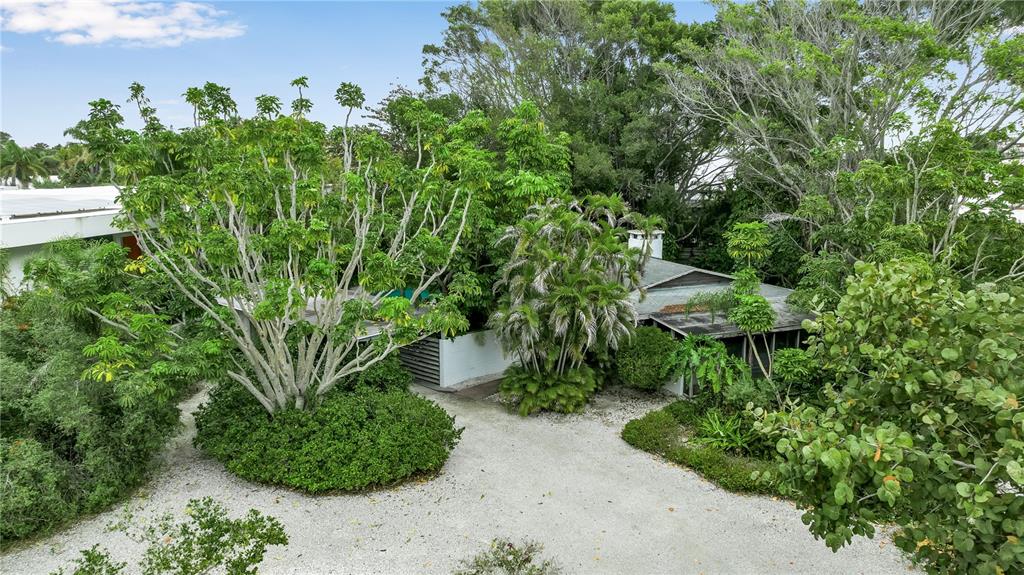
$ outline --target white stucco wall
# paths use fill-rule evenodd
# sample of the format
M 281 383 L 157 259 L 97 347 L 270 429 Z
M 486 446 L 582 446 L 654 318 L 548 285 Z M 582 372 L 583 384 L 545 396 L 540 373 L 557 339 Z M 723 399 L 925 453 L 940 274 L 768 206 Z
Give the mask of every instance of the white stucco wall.
M 9 270 L 7 278 L 5 280 L 5 288 L 12 290 L 14 292 L 20 291 L 20 287 L 24 278 L 23 268 L 28 259 L 39 252 L 43 246 L 22 246 L 7 249 Z
M 514 363 L 513 359 L 505 356 L 491 329 L 458 336 L 453 339 L 442 339 L 439 346 L 440 362 L 440 385 L 444 388 L 458 388 L 465 387 L 499 378 L 507 367 Z

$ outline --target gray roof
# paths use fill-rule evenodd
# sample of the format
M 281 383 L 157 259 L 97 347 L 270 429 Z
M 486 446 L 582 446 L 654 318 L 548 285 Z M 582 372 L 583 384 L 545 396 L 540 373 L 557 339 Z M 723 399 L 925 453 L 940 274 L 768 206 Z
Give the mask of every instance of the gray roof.
M 731 279 L 731 276 L 687 265 L 656 258 L 651 258 L 646 265 L 642 275 L 640 284 L 642 288 L 647 289 L 657 285 L 689 274 L 695 272 L 699 272 L 725 278 Z
M 713 321 L 709 312 L 695 312 L 690 314 L 680 313 L 655 313 L 650 315 L 649 319 L 674 331 L 681 334 L 702 334 L 720 338 L 737 336 L 743 333 L 737 326 L 726 319 L 723 314 L 717 314 Z M 799 312 L 790 307 L 783 298 L 767 298 L 777 315 L 773 332 L 799 329 L 804 319 L 813 319 L 812 315 Z
M 629 296 L 634 303 L 640 321 L 651 320 L 682 334 L 705 334 L 717 337 L 727 337 L 741 335 L 741 331 L 721 313 L 712 318 L 710 312 L 694 312 L 688 313 L 667 307 L 684 305 L 696 294 L 704 292 L 720 292 L 730 288 L 729 283 L 700 283 L 693 285 L 659 288 L 655 286 L 697 271 L 710 276 L 732 279 L 728 275 L 672 262 L 651 259 L 640 283 L 647 291 L 642 300 L 638 289 Z M 804 319 L 812 318 L 812 315 L 796 311 L 787 304 L 786 300 L 793 290 L 762 282 L 759 291 L 769 302 L 775 310 L 777 318 L 773 331 L 784 331 L 798 329 Z

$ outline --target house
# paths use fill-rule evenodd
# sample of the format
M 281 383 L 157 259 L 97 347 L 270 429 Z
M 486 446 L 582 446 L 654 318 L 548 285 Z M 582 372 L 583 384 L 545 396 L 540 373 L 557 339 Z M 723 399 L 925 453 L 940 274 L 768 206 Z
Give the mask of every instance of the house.
M 729 290 L 733 278 L 729 275 L 661 259 L 661 237 L 657 232 L 652 244 L 652 255 L 641 278 L 641 288 L 631 294 L 640 324 L 657 326 L 680 337 L 696 334 L 709 336 L 722 341 L 730 352 L 745 359 L 751 366 L 756 375 L 761 372 L 746 335 L 721 313 L 713 314 L 707 310 L 690 308 L 689 302 L 696 294 Z M 768 363 L 765 354 L 779 348 L 798 347 L 806 337 L 801 327 L 803 320 L 813 318 L 811 314 L 801 312 L 791 307 L 786 301 L 793 290 L 762 282 L 759 293 L 766 298 L 776 313 L 775 326 L 763 336 L 767 342 L 767 350 L 759 347 L 763 362 Z M 635 231 L 630 234 L 630 246 L 641 247 L 644 241 L 641 232 Z
M 129 249 L 133 257 L 138 255 L 138 247 L 134 236 L 115 227 L 113 220 L 120 210 L 117 202 L 118 190 L 115 186 L 95 186 L 91 187 L 43 189 L 0 189 L 0 245 L 7 253 L 9 270 L 6 285 L 16 292 L 23 283 L 25 263 L 29 258 L 38 253 L 49 243 L 68 237 L 116 240 Z

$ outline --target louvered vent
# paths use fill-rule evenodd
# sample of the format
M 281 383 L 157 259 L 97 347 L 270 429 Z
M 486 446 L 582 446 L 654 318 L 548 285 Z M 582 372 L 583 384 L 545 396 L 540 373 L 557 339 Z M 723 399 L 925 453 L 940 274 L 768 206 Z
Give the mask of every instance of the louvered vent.
M 414 381 L 419 384 L 434 386 L 440 386 L 440 340 L 435 337 L 428 337 L 400 349 L 400 360 L 403 366 L 413 374 Z

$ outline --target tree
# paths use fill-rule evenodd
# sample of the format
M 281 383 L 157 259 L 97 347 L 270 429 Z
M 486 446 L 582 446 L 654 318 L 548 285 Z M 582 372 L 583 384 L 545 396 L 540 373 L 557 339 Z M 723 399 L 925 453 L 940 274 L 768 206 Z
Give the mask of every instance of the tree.
M 630 226 L 650 232 L 656 222 L 629 211 L 621 197 L 595 195 L 578 202 L 553 200 L 535 207 L 515 226 L 509 227 L 499 243 L 513 243 L 512 254 L 495 286 L 503 295 L 489 322 L 506 352 L 518 360 L 520 368 L 515 368 L 503 384 L 502 392 L 520 398 L 520 409 L 524 414 L 543 408 L 571 411 L 580 408 L 596 387 L 593 373 L 586 368 L 587 354 L 604 354 L 615 349 L 630 336 L 636 322 L 636 312 L 628 294 L 640 283 L 640 271 L 650 255 L 649 245 L 644 251 L 628 247 L 623 240 Z
M 455 93 L 467 108 L 479 109 L 499 118 L 509 117 L 520 101 L 536 102 L 542 120 L 556 131 L 564 131 L 572 137 L 572 188 L 579 198 L 592 193 L 621 194 L 637 207 L 656 206 L 664 216 L 673 213 L 687 219 L 668 221 L 670 234 L 679 240 L 693 232 L 697 218 L 690 202 L 714 191 L 726 164 L 709 165 L 708 160 L 715 156 L 720 129 L 717 124 L 684 114 L 665 88 L 665 81 L 656 71 L 657 64 L 680 64 L 674 43 L 685 40 L 705 46 L 712 34 L 707 26 L 677 23 L 674 6 L 666 3 L 622 1 L 600 2 L 525 1 L 521 2 L 486 1 L 455 6 L 443 12 L 448 25 L 439 44 L 424 46 L 424 85 L 429 93 Z
M 774 328 L 777 315 L 771 304 L 760 292 L 761 280 L 755 268 L 770 256 L 770 242 L 767 225 L 761 222 L 737 223 L 725 235 L 727 239 L 727 252 L 740 267 L 732 286 L 734 300 L 728 311 L 728 319 L 744 333 L 764 377 L 770 380 L 772 376 L 771 347 L 766 334 Z M 764 344 L 764 355 L 760 351 L 755 338 L 755 334 L 760 334 Z M 768 358 L 767 368 L 761 355 Z
M 782 459 L 778 479 L 805 510 L 804 520 L 812 532 L 834 550 L 848 543 L 854 535 L 873 535 L 875 522 L 884 518 L 900 526 L 895 542 L 933 573 L 1012 573 L 1024 563 L 1024 467 L 1024 411 L 1019 400 L 1024 394 L 1024 293 L 1018 284 L 1002 290 L 989 283 L 961 292 L 957 280 L 938 274 L 921 257 L 878 264 L 860 263 L 837 309 L 804 324 L 813 336 L 808 340 L 812 357 L 836 377 L 824 409 L 807 406 L 765 415 L 759 428 L 775 436 Z
M 417 163 L 408 166 L 376 132 L 344 126 L 343 158 L 330 158 L 325 151 L 326 128 L 299 115 L 239 118 L 226 89 L 209 83 L 202 89 L 189 89 L 199 125 L 156 141 L 131 132 L 111 156 L 130 159 L 147 155 L 132 148 L 171 143 L 179 170 L 152 176 L 153 162 L 119 164 L 116 171 L 129 184 L 121 189 L 122 225 L 136 230 L 147 264 L 161 270 L 175 287 L 214 322 L 231 345 L 229 377 L 246 388 L 271 413 L 287 408 L 310 409 L 343 378 L 375 364 L 399 347 L 435 331 L 450 334 L 467 327 L 457 304 L 462 296 L 456 288 L 445 293 L 439 282 L 463 235 L 468 202 L 478 185 L 467 172 L 476 147 L 457 136 L 464 125 L 439 122 L 426 112 L 417 121 L 429 127 L 414 144 L 420 152 Z M 356 93 L 344 102 L 350 109 L 363 104 Z
M 40 155 L 33 148 L 22 148 L 13 140 L 7 140 L 0 149 L 0 177 L 15 181 L 20 188 L 27 188 L 38 177 L 47 175 L 47 170 Z
M 729 135 L 728 156 L 736 161 L 736 192 L 755 196 L 758 205 L 745 208 L 788 237 L 787 248 L 805 254 L 803 275 L 826 281 L 839 269 L 838 284 L 804 284 L 822 299 L 832 306 L 842 292 L 842 265 L 872 257 L 874 239 L 907 226 L 922 228 L 922 250 L 940 263 L 952 252 L 976 251 L 962 265 L 973 281 L 998 278 L 1010 269 L 996 247 L 1007 239 L 1008 207 L 1016 199 L 1007 192 L 1002 162 L 1019 157 L 1024 99 L 1019 71 L 1024 36 L 1011 26 L 999 2 L 779 2 L 771 3 L 720 3 L 716 22 L 720 37 L 709 47 L 680 42 L 680 48 L 694 64 L 662 69 L 678 104 L 686 114 L 724 125 Z M 960 213 L 964 207 L 997 205 L 984 226 L 969 226 Z M 898 178 L 872 179 L 871 184 L 857 176 L 879 173 L 879 165 Z M 970 186 L 930 186 L 940 178 L 956 185 L 963 170 Z M 972 185 L 989 177 L 987 186 Z M 957 137 L 959 152 L 950 149 Z

